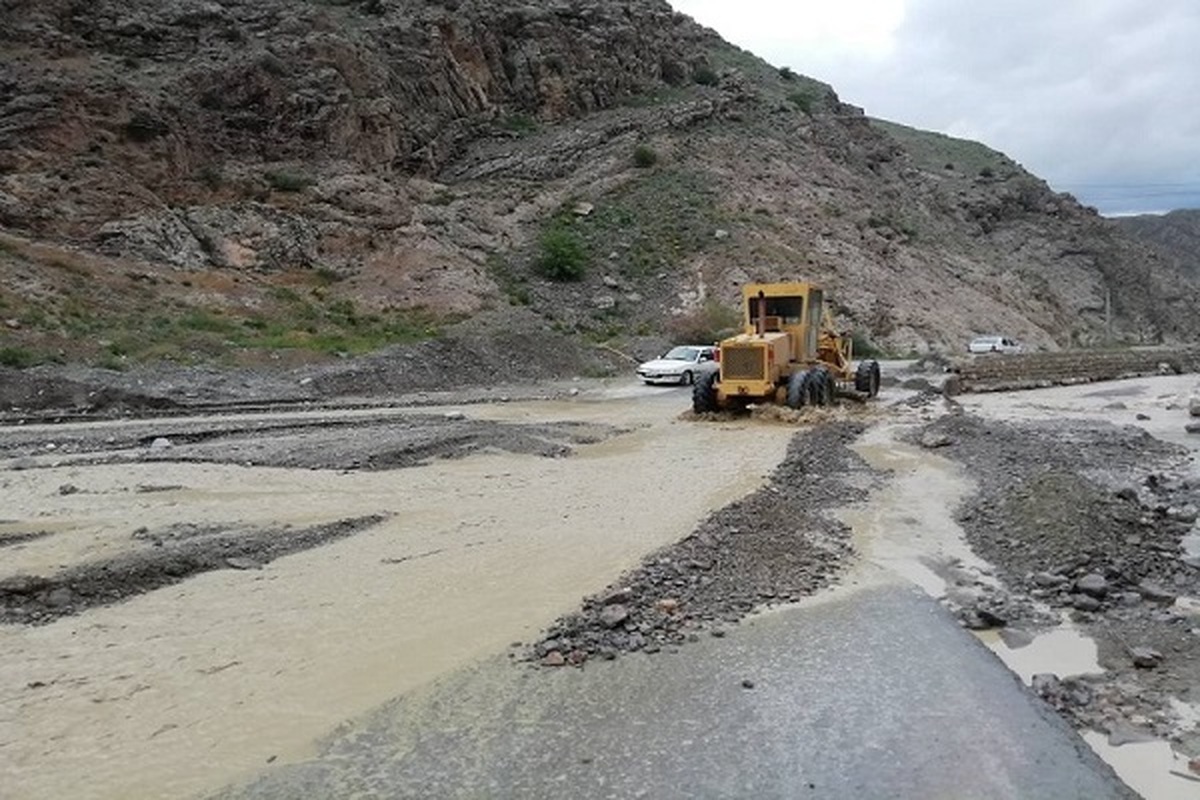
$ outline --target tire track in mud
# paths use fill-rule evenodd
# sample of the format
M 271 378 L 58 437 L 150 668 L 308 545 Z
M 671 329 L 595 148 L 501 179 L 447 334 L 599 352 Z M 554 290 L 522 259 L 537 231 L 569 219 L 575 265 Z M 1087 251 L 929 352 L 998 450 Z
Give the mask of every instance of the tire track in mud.
M 97 606 L 114 604 L 151 591 L 182 582 L 191 576 L 219 569 L 255 569 L 284 556 L 324 545 L 362 532 L 387 519 L 385 514 L 372 514 L 299 529 L 284 528 L 248 529 L 235 527 L 176 525 L 152 532 L 141 528 L 133 534 L 151 545 L 132 553 L 67 568 L 49 577 L 18 575 L 0 580 L 0 623 L 41 625 Z

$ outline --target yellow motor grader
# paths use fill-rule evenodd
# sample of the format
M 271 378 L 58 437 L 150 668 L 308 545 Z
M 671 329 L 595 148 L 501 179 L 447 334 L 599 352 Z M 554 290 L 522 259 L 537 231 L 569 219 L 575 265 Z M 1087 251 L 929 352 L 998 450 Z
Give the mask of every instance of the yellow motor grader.
M 861 399 L 877 396 L 881 375 L 877 361 L 865 359 L 852 368 L 852 341 L 835 330 L 820 287 L 806 282 L 751 283 L 743 287 L 743 333 L 719 342 L 719 370 L 697 380 L 693 388 L 693 410 L 698 413 L 743 408 L 751 404 L 785 404 L 792 408 L 831 405 L 837 394 L 849 394 Z

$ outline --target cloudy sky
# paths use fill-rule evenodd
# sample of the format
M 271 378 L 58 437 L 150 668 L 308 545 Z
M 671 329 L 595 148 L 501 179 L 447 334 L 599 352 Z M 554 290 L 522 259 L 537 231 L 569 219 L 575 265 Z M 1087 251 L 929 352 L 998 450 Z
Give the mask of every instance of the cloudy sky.
M 1067 191 L 1106 214 L 1200 208 L 1200 0 L 787 0 L 669 0 L 673 6 L 768 61 L 831 84 L 843 100 L 862 107 L 870 115 L 983 142 L 1002 151 L 1060 191 Z

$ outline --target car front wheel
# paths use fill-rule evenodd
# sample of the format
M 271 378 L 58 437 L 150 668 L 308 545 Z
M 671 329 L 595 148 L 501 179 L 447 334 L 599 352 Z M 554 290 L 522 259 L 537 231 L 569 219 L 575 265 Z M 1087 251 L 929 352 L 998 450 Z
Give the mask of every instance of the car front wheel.
M 684 371 L 681 377 L 680 385 L 692 385 L 694 381 L 694 377 L 692 371 Z

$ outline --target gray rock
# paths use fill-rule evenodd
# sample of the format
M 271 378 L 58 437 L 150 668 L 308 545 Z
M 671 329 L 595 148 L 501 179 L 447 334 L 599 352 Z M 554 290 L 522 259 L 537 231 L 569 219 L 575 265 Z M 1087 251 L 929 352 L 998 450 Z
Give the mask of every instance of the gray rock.
M 1071 606 L 1077 610 L 1087 612 L 1094 612 L 1099 610 L 1101 606 L 1100 601 L 1095 597 L 1084 594 L 1071 595 Z
M 1179 507 L 1171 507 L 1167 509 L 1167 516 L 1172 519 L 1181 522 L 1189 524 L 1195 522 L 1200 515 L 1200 510 L 1195 506 L 1190 504 Z
M 443 418 L 448 421 L 459 421 L 467 419 L 465 413 L 457 411 L 453 411 L 451 412 L 446 412 Z
M 1105 578 L 1097 573 L 1090 573 L 1076 581 L 1076 590 L 1096 598 L 1102 598 L 1106 596 L 1109 590 L 1109 584 Z
M 68 484 L 62 484 L 58 489 L 58 493 L 65 496 L 74 494 L 80 491 L 78 487 L 73 484 L 66 483 Z
M 607 628 L 614 628 L 623 623 L 629 618 L 629 612 L 626 606 L 618 603 L 604 607 L 599 616 L 599 620 L 602 625 Z
M 1135 418 L 1139 421 L 1148 421 L 1152 418 L 1150 416 L 1143 413 L 1138 413 Z
M 225 562 L 228 567 L 239 570 L 256 570 L 262 568 L 262 564 L 254 559 L 243 557 L 230 557 L 225 559 Z
M 557 650 L 554 650 L 550 652 L 542 659 L 541 664 L 548 667 L 560 667 L 566 665 L 566 659 L 561 652 Z
M 72 591 L 64 587 L 60 587 L 51 591 L 47 596 L 45 601 L 46 605 L 55 608 L 62 608 L 70 605 L 73 599 Z
M 1200 434 L 1200 423 L 1192 423 L 1185 425 L 1185 431 L 1190 434 Z
M 1130 654 L 1132 660 L 1135 667 L 1149 669 L 1157 667 L 1163 660 L 1163 655 L 1158 651 L 1148 647 L 1137 647 L 1131 649 Z
M 632 601 L 634 597 L 634 591 L 630 588 L 627 587 L 615 590 L 602 598 L 600 602 L 604 605 L 624 604 Z
M 1194 396 L 1189 399 L 1188 406 L 1189 415 L 1193 417 L 1200 417 L 1200 396 Z
M 1142 601 L 1142 595 L 1137 592 L 1123 592 L 1116 595 L 1116 600 L 1119 605 L 1125 607 L 1137 607 Z
M 1023 630 L 1012 628 L 1003 628 L 999 633 L 1000 638 L 1008 648 L 1013 650 L 1020 649 L 1029 645 L 1033 642 L 1034 636 L 1030 633 Z
M 1038 696 L 1049 700 L 1055 698 L 1061 694 L 1061 684 L 1059 679 L 1054 673 L 1039 673 L 1032 676 L 1031 681 L 1031 688 Z
M 927 379 L 919 377 L 915 377 L 902 381 L 901 388 L 909 390 L 922 391 L 931 391 L 932 385 Z
M 1126 744 L 1151 742 L 1158 740 L 1154 734 L 1145 730 L 1123 723 L 1115 723 L 1109 733 L 1108 743 L 1115 748 Z
M 921 437 L 920 444 L 923 448 L 930 449 L 935 449 L 951 445 L 953 443 L 951 438 L 946 434 L 931 432 L 927 432 Z
M 159 451 L 172 447 L 172 443 L 167 437 L 157 437 L 150 443 L 149 448 L 152 451 Z
M 1137 590 L 1141 597 L 1149 601 L 1167 604 L 1173 603 L 1176 598 L 1175 594 L 1167 590 L 1162 586 L 1151 581 L 1143 581 L 1138 585 Z
M 1039 572 L 1034 575 L 1032 579 L 1034 584 L 1043 588 L 1056 588 L 1064 585 L 1069 582 L 1069 578 L 1063 575 L 1047 572 Z

